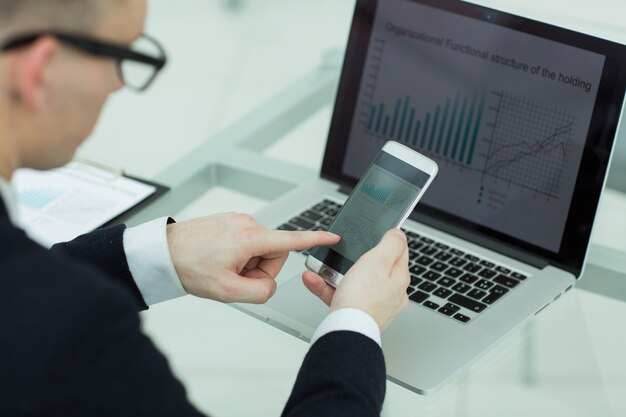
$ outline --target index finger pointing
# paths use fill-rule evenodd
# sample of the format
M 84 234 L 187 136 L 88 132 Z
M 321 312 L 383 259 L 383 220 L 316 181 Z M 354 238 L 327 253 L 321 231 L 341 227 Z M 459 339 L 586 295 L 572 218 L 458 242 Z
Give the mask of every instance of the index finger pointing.
M 329 232 L 320 231 L 316 232 L 292 231 L 279 231 L 273 230 L 264 233 L 255 246 L 257 250 L 257 255 L 262 255 L 308 249 L 315 246 L 326 246 L 333 245 L 339 242 L 341 238 L 337 235 Z

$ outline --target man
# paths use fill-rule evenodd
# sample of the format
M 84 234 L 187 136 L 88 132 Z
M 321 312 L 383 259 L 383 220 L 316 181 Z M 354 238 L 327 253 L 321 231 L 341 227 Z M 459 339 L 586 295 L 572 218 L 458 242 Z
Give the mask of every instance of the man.
M 158 44 L 142 35 L 146 9 L 145 0 L 0 0 L 0 327 L 2 331 L 0 338 L 0 415 L 102 416 L 195 416 L 200 414 L 187 401 L 183 387 L 173 376 L 166 361 L 140 329 L 137 309 L 187 293 L 217 301 L 264 303 L 276 290 L 275 278 L 291 250 L 336 243 L 340 237 L 325 233 L 291 233 L 266 230 L 247 215 L 226 214 L 178 224 L 162 219 L 131 229 L 121 226 L 99 231 L 47 250 L 28 239 L 18 227 L 12 194 L 8 184 L 14 171 L 21 167 L 48 169 L 65 164 L 92 129 L 109 94 L 125 86 L 145 90 L 164 63 Z M 379 333 L 407 303 L 406 289 L 409 281 L 406 240 L 400 232 L 391 231 L 349 271 L 338 291 L 328 287 L 318 275 L 308 272 L 303 275 L 304 284 L 331 307 L 331 312 L 317 330 L 284 411 L 285 416 L 379 415 L 384 397 L 385 373 Z M 132 52 L 128 47 L 136 41 L 147 41 L 158 54 L 152 57 Z M 132 71 L 132 65 L 154 67 L 142 80 Z

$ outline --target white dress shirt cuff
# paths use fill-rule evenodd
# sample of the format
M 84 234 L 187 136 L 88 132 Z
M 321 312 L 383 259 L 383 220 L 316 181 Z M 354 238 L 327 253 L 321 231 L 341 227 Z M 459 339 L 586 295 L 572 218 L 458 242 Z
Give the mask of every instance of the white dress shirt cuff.
M 127 258 L 128 266 L 137 286 L 143 297 L 144 301 L 148 306 L 182 296 L 187 294 L 180 281 L 172 261 L 167 240 L 167 224 L 168 218 L 164 217 L 135 227 L 126 229 L 123 238 L 124 248 Z
M 323 336 L 331 332 L 338 331 L 351 331 L 359 333 L 371 339 L 381 346 L 381 336 L 379 327 L 375 320 L 368 314 L 361 310 L 354 308 L 344 308 L 334 311 L 327 316 L 317 328 L 311 340 L 311 346 Z

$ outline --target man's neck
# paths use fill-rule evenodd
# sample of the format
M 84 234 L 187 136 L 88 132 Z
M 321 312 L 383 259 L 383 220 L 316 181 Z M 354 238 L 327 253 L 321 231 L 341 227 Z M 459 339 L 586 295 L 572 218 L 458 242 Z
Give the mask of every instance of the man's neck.
M 14 135 L 11 131 L 11 124 L 10 109 L 0 103 L 0 177 L 1 177 L 8 182 L 19 165 L 18 150 L 17 151 Z
M 10 220 L 17 225 L 17 212 L 15 206 L 15 201 L 9 185 L 12 175 L 19 166 L 19 159 L 14 135 L 11 131 L 11 122 L 9 109 L 8 109 L 0 103 L 0 204 L 2 207 L 1 211 L 7 213 Z
M 15 225 L 19 225 L 19 218 L 17 210 L 14 196 L 10 186 L 7 181 L 5 181 L 4 177 L 0 177 L 0 216 L 4 218 L 4 217 L 8 216 L 8 219 Z
M 10 182 L 12 175 L 15 170 L 16 169 L 9 168 L 9 163 L 4 161 L 4 155 L 0 152 L 0 178 L 1 178 L 7 182 Z M 1 138 L 0 141 L 2 140 Z

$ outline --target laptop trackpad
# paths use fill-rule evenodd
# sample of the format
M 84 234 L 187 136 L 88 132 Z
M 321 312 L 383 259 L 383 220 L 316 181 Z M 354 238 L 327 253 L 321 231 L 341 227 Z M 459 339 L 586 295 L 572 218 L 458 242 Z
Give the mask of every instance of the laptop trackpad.
M 276 293 L 266 305 L 271 308 L 280 312 L 315 329 L 319 324 L 328 314 L 329 308 L 320 300 L 314 295 L 308 291 L 302 282 L 300 276 L 296 276 L 285 283 L 278 288 Z

